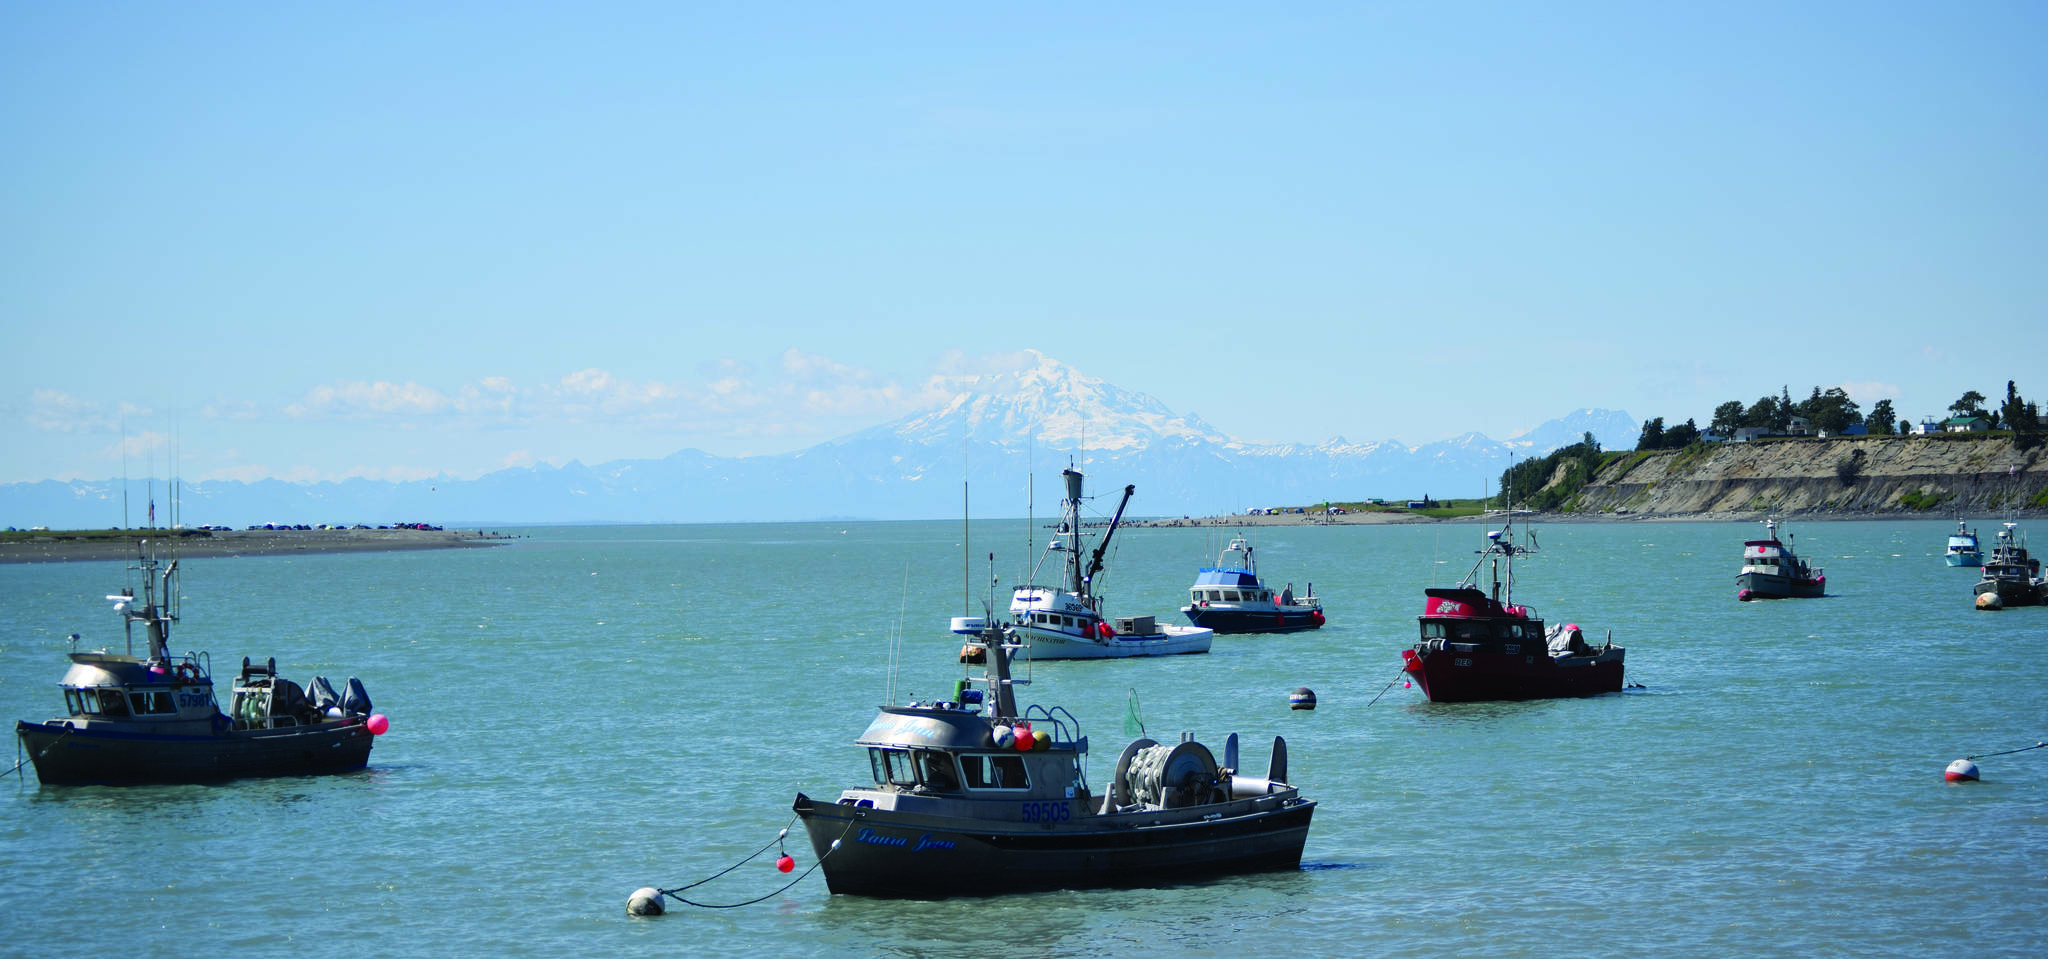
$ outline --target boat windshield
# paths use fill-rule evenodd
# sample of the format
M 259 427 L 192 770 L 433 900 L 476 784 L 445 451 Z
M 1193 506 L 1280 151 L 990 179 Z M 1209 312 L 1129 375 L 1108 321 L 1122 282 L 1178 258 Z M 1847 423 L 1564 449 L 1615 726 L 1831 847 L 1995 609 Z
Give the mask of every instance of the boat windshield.
M 936 750 L 912 750 L 873 747 L 869 750 L 875 782 L 879 785 L 893 785 L 906 788 L 921 786 L 934 791 L 957 791 L 960 787 L 960 778 L 952 756 L 948 753 Z
M 880 785 L 916 786 L 919 782 L 919 777 L 911 754 L 908 750 L 896 749 L 870 748 L 870 756 L 874 781 Z

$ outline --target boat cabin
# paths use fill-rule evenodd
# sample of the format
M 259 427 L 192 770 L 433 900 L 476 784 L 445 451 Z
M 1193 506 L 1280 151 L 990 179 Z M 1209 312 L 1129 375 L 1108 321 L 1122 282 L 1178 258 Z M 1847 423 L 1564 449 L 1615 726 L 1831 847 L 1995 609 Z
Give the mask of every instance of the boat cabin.
M 1190 600 L 1197 605 L 1217 603 L 1249 603 L 1270 604 L 1275 601 L 1275 592 L 1264 586 L 1252 572 L 1243 569 L 1206 567 L 1199 571 L 1195 583 L 1190 589 Z
M 991 818 L 1015 818 L 1015 800 L 1026 799 L 1087 800 L 1089 793 L 1082 763 L 1087 751 L 1087 738 L 1064 742 L 1065 725 L 1048 717 L 1035 720 L 1049 734 L 1046 744 L 1026 750 L 995 744 L 995 724 L 980 714 L 979 705 L 948 703 L 884 708 L 856 742 L 868 749 L 874 788 L 847 789 L 840 802 L 873 808 L 912 809 L 924 801 L 999 801 L 989 812 Z M 1031 721 L 1020 722 L 1015 743 L 1032 739 Z
M 1461 652 L 1495 652 L 1519 656 L 1525 643 L 1542 641 L 1545 635 L 1544 623 L 1534 609 L 1519 605 L 1502 605 L 1477 588 L 1426 588 L 1425 613 L 1420 617 L 1421 639 Z
M 208 727 L 218 712 L 210 679 L 201 665 L 189 659 L 146 663 L 131 656 L 102 652 L 72 652 L 72 665 L 60 680 L 70 724 L 78 728 L 98 722 L 141 723 L 195 722 Z

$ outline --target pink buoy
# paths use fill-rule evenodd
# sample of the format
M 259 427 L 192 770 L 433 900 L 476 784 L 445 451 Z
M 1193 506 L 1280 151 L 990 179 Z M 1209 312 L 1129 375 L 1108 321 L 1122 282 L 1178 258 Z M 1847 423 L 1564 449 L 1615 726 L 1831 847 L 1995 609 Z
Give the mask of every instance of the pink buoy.
M 381 736 L 389 729 L 389 720 L 384 714 L 373 714 L 365 721 L 365 726 L 372 735 Z
M 1966 758 L 1956 760 L 1948 766 L 1945 772 L 1945 780 L 1949 782 L 1972 782 L 1979 781 L 1979 769 L 1973 762 Z
M 1751 597 L 1751 591 L 1745 588 L 1738 592 L 1738 601 L 1748 601 Z
M 792 871 L 794 867 L 794 862 L 793 857 L 785 853 L 779 857 L 776 863 L 776 868 L 783 873 L 788 873 Z

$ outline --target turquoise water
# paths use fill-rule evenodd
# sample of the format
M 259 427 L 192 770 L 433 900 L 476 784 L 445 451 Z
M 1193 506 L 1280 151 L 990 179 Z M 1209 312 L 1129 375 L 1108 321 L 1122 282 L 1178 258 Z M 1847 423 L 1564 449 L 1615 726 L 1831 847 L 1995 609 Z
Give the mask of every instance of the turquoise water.
M 1323 596 L 1331 624 L 1315 633 L 1220 638 L 1206 657 L 1036 664 L 1021 700 L 1068 707 L 1095 743 L 1090 780 L 1101 784 L 1123 743 L 1124 704 L 1135 689 L 1149 736 L 1243 734 L 1246 767 L 1262 768 L 1271 736 L 1287 737 L 1293 780 L 1320 803 L 1301 871 L 1154 890 L 1065 892 L 913 903 L 830 897 L 816 874 L 757 905 L 630 920 L 623 907 L 633 889 L 698 881 L 772 842 L 797 791 L 828 797 L 868 772 L 852 742 L 880 703 L 945 694 L 960 671 L 945 619 L 964 610 L 958 522 L 532 529 L 511 545 L 479 550 L 187 560 L 179 649 L 210 649 L 220 673 L 243 655 L 274 656 L 290 678 L 361 676 L 391 726 L 361 774 L 188 787 L 40 788 L 31 770 L 0 787 L 0 955 L 711 956 L 1054 956 L 1275 954 L 1432 956 L 2037 955 L 2048 938 L 2048 749 L 1982 759 L 1983 783 L 1944 784 L 1949 761 L 2048 740 L 2048 680 L 2032 655 L 2048 637 L 2048 608 L 1977 613 L 1969 601 L 1976 572 L 1942 564 L 1949 521 L 1793 523 L 1799 551 L 1828 569 L 1829 598 L 1738 604 L 1732 581 L 1750 524 L 1557 524 L 1538 527 L 1541 553 L 1521 565 L 1516 599 L 1629 647 L 1629 692 L 1580 701 L 1435 706 L 1394 681 L 1427 585 L 1452 583 L 1471 565 L 1479 525 L 1271 528 L 1254 531 L 1262 574 Z M 0 566 L 0 716 L 41 719 L 55 713 L 67 633 L 118 646 L 118 622 L 102 597 L 125 583 L 123 563 Z M 1176 616 L 1185 586 L 1220 546 L 1218 530 L 1131 529 L 1119 532 L 1103 585 L 1111 615 Z M 975 524 L 973 580 L 1019 581 L 1027 530 L 1020 522 Z M 736 903 L 780 888 L 772 851 L 691 896 Z M 1288 710 L 1294 687 L 1314 688 L 1320 709 Z M 802 870 L 812 861 L 797 831 L 787 846 Z M 961 884 L 1000 890 L 1001 876 L 960 876 Z

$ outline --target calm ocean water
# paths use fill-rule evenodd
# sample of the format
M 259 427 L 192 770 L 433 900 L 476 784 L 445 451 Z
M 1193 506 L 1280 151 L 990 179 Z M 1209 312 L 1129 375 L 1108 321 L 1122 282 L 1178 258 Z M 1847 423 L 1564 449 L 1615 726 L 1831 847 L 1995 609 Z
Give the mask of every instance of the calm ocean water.
M 275 656 L 289 678 L 360 676 L 391 725 L 362 774 L 191 787 L 41 788 L 30 770 L 0 788 L 0 955 L 829 956 L 1393 955 L 1418 956 L 2040 955 L 2048 937 L 2048 749 L 1982 759 L 1983 783 L 1944 784 L 1949 761 L 2048 740 L 2048 677 L 2030 655 L 2048 640 L 2048 608 L 1978 614 L 1969 603 L 1975 572 L 1942 565 L 1948 521 L 1792 523 L 1800 553 L 1828 567 L 1829 598 L 1738 604 L 1732 581 L 1750 524 L 1557 524 L 1538 527 L 1541 553 L 1520 565 L 1517 600 L 1629 647 L 1628 678 L 1645 688 L 1582 701 L 1434 706 L 1395 681 L 1427 585 L 1453 583 L 1472 564 L 1477 524 L 1255 530 L 1263 574 L 1324 596 L 1331 625 L 1310 635 L 1219 638 L 1208 656 L 1036 665 L 1020 700 L 1066 706 L 1095 744 L 1089 774 L 1098 790 L 1124 741 L 1124 704 L 1135 689 L 1149 736 L 1243 734 L 1246 767 L 1262 769 L 1272 735 L 1287 737 L 1293 780 L 1320 803 L 1301 871 L 1176 887 L 900 903 L 829 896 L 816 874 L 756 905 L 628 919 L 629 892 L 704 879 L 774 840 L 797 790 L 829 798 L 868 772 L 852 742 L 880 703 L 940 695 L 961 674 L 945 619 L 965 610 L 959 522 L 532 529 L 511 545 L 479 550 L 185 561 L 181 649 L 208 649 L 220 674 L 243 655 Z M 0 713 L 9 719 L 53 716 L 68 632 L 90 647 L 120 643 L 105 596 L 128 580 L 122 563 L 0 566 Z M 1103 581 L 1111 615 L 1175 616 L 1186 584 L 1219 547 L 1217 530 L 1122 530 Z M 973 578 L 1017 582 L 1026 557 L 1024 521 L 975 524 Z M 772 852 L 690 895 L 706 903 L 751 900 L 783 885 Z M 1320 709 L 1289 711 L 1294 687 L 1315 689 Z M 802 870 L 812 860 L 796 829 L 788 846 Z M 961 885 L 1000 889 L 1001 877 L 962 875 Z

